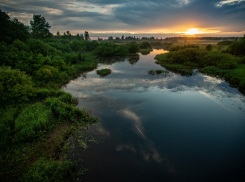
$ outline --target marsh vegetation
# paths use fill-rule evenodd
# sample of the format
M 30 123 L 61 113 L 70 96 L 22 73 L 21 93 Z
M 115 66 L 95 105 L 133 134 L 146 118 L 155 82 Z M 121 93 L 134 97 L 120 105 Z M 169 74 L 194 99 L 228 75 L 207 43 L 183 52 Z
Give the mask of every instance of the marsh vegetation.
M 0 10 L 1 27 L 0 48 L 0 116 L 0 160 L 1 164 L 0 171 L 0 181 L 73 181 L 80 172 L 76 170 L 76 163 L 66 159 L 60 160 L 58 155 L 66 150 L 64 144 L 66 139 L 77 133 L 79 129 L 99 120 L 86 111 L 77 108 L 78 100 L 70 94 L 59 89 L 72 80 L 97 68 L 99 59 L 106 64 L 113 64 L 126 57 L 131 65 L 135 65 L 140 59 L 139 53 L 146 55 L 152 52 L 154 47 L 169 49 L 169 53 L 156 55 L 157 63 L 170 70 L 179 70 L 182 74 L 191 75 L 193 68 L 197 68 L 202 72 L 224 78 L 244 91 L 245 87 L 245 56 L 244 51 L 245 39 L 234 41 L 223 41 L 214 46 L 192 44 L 188 45 L 176 45 L 176 39 L 157 40 L 153 37 L 140 39 L 133 37 L 120 38 L 115 41 L 91 41 L 87 31 L 82 35 L 78 34 L 74 36 L 68 31 L 61 35 L 58 31 L 55 37 L 49 32 L 50 26 L 42 15 L 34 15 L 30 23 L 30 29 L 16 19 L 12 19 L 4 12 Z M 172 76 L 169 71 L 155 69 L 147 72 L 152 75 Z M 101 69 L 96 72 L 103 77 L 109 75 L 114 70 L 108 69 Z M 107 61 L 108 57 L 115 60 Z

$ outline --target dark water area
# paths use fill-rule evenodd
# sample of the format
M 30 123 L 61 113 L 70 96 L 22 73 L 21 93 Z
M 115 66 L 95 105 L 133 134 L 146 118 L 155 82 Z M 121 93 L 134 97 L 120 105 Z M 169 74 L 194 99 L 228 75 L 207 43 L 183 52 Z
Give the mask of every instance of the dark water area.
M 78 167 L 89 169 L 84 179 L 85 182 L 95 182 L 99 181 L 108 182 L 129 182 L 167 181 L 171 182 L 186 181 L 190 182 L 203 181 L 245 181 L 245 97 L 235 88 L 230 87 L 224 80 L 199 73 L 196 69 L 192 76 L 182 76 L 178 73 L 170 72 L 164 75 L 149 75 L 148 71 L 152 69 L 165 69 L 155 63 L 154 56 L 164 52 L 164 50 L 155 50 L 146 56 L 140 55 L 139 60 L 124 58 L 117 60 L 103 60 L 103 63 L 99 64 L 98 69 L 110 68 L 113 73 L 103 78 L 96 74 L 96 69 L 72 81 L 63 89 L 79 99 L 78 108 L 84 108 L 100 119 L 99 123 L 88 128 L 80 133 L 83 137 L 92 135 L 99 143 L 88 142 L 86 151 L 81 145 L 74 148 L 74 154 L 70 156 L 73 160 L 81 159 Z

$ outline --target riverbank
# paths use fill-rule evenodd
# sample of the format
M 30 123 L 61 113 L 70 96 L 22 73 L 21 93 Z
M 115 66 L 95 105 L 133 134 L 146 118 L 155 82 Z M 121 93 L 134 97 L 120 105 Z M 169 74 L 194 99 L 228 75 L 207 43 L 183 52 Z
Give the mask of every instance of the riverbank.
M 160 54 L 155 57 L 156 63 L 172 71 L 182 71 L 186 72 L 190 74 L 192 73 L 192 69 L 199 69 L 200 72 L 205 73 L 209 75 L 222 78 L 229 82 L 231 86 L 238 87 L 241 92 L 245 94 L 245 64 L 243 55 L 238 53 L 236 55 L 233 50 L 235 46 L 237 50 L 241 49 L 237 46 L 232 45 L 237 44 L 243 46 L 245 40 L 242 39 L 239 43 L 235 42 L 226 48 L 228 49 L 222 51 L 212 50 L 212 45 L 210 50 L 206 50 L 195 45 L 194 44 L 192 49 L 191 45 L 183 46 L 173 46 L 169 48 L 170 52 L 165 54 Z
M 1 150 L 0 155 L 1 168 L 0 177 L 1 181 L 50 181 L 54 180 L 67 181 L 72 181 L 78 173 L 75 169 L 76 164 L 65 159 L 59 160 L 59 154 L 68 150 L 64 145 L 64 141 L 76 133 L 82 126 L 99 121 L 98 119 L 91 116 L 87 111 L 76 108 L 78 101 L 69 94 L 59 89 L 71 80 L 96 68 L 97 66 L 96 56 L 87 52 L 82 52 L 82 58 L 75 53 L 66 53 L 58 50 L 39 40 L 32 39 L 25 43 L 17 40 L 12 44 L 8 45 L 1 43 L 1 59 L 4 65 L 0 67 L 0 81 L 1 93 L 0 122 L 1 126 L 0 137 L 1 137 L 0 146 Z

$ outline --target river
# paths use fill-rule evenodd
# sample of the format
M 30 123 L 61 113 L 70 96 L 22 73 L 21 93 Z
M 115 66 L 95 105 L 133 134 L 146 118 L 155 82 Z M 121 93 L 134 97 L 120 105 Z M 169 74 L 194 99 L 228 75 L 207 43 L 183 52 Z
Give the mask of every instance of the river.
M 92 136 L 87 144 L 88 148 L 76 146 L 74 150 L 74 154 L 69 157 L 73 160 L 83 160 L 78 163 L 78 167 L 89 169 L 84 179 L 85 182 L 146 182 L 150 181 L 157 182 L 164 181 L 169 182 L 184 181 L 188 182 L 225 181 L 245 181 L 245 97 L 235 88 L 230 87 L 228 83 L 221 79 L 208 76 L 195 70 L 193 75 L 185 75 L 171 71 L 161 75 L 148 75 L 149 70 L 166 69 L 155 63 L 154 56 L 168 51 L 154 49 L 149 55 L 140 55 L 139 61 L 126 58 L 107 60 L 99 64 L 98 69 L 110 68 L 113 73 L 103 78 L 96 74 L 96 69 L 70 82 L 63 89 L 79 99 L 78 108 L 84 108 L 92 114 L 100 119 L 99 123 L 80 132 L 83 137 Z

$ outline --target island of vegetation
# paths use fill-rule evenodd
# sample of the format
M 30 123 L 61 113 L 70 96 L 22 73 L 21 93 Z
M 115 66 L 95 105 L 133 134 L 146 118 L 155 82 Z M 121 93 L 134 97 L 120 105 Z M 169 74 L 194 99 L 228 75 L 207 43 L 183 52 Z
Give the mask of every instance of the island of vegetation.
M 111 69 L 108 69 L 107 68 L 103 69 L 97 70 L 97 74 L 101 76 L 102 77 L 104 77 L 110 74 L 111 74 L 112 70 L 111 72 Z
M 152 37 L 148 38 L 124 37 L 109 37 L 107 41 L 100 39 L 91 41 L 87 30 L 83 34 L 71 35 L 70 31 L 66 31 L 61 35 L 59 31 L 54 36 L 49 30 L 51 26 L 41 15 L 34 15 L 28 27 L 16 19 L 11 19 L 8 14 L 0 10 L 0 116 L 0 181 L 23 181 L 27 182 L 40 181 L 73 181 L 85 171 L 76 171 L 76 163 L 59 156 L 61 152 L 66 152 L 68 147 L 64 143 L 67 138 L 77 133 L 79 129 L 91 123 L 97 122 L 98 118 L 92 116 L 84 110 L 76 108 L 78 100 L 60 89 L 71 80 L 97 68 L 97 58 L 103 58 L 123 56 L 129 57 L 129 63 L 133 65 L 139 60 L 139 51 L 144 55 L 148 54 L 155 48 L 162 48 L 169 49 L 169 53 L 155 56 L 159 64 L 170 69 L 186 69 L 199 68 L 202 72 L 223 77 L 244 91 L 245 85 L 245 66 L 244 51 L 245 39 L 230 41 L 230 37 L 217 44 L 215 50 L 211 44 L 205 47 L 197 45 L 187 45 L 188 38 L 173 38 L 159 39 Z M 152 70 L 148 74 L 167 74 L 168 72 L 161 70 Z M 97 70 L 98 74 L 106 75 L 110 74 L 112 70 Z M 220 40 L 220 38 L 200 38 L 199 40 Z M 184 45 L 177 45 L 178 41 L 182 41 Z

